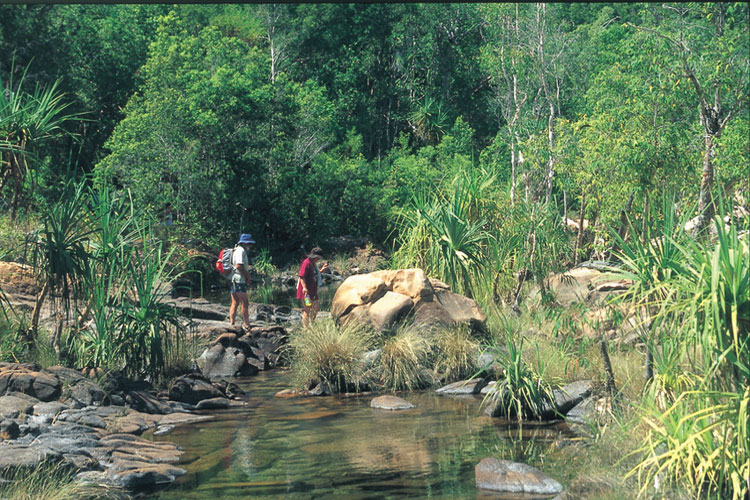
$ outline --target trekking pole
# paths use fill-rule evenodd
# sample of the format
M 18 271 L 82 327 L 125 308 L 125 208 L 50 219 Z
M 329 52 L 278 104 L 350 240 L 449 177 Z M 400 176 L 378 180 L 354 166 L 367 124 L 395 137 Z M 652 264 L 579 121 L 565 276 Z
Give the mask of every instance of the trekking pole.
M 239 224 L 238 238 L 241 237 L 242 231 L 242 225 L 244 217 L 244 214 L 247 210 L 248 209 L 239 203 L 241 202 L 236 202 L 236 206 L 242 209 L 241 215 L 240 226 Z

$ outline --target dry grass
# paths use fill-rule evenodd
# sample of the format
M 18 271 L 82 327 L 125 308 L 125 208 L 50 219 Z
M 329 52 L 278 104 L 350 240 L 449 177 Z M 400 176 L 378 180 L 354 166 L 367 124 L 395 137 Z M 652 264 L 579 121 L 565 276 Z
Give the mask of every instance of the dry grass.
M 434 366 L 435 371 L 445 378 L 446 383 L 464 379 L 476 373 L 477 367 L 475 361 L 476 355 L 480 348 L 479 343 L 471 335 L 470 330 L 466 327 L 449 328 L 436 331 L 434 340 L 436 348 L 436 354 Z
M 298 386 L 302 387 L 311 383 L 324 381 L 339 390 L 345 390 L 351 385 L 357 386 L 362 381 L 364 356 L 375 344 L 374 332 L 369 328 L 353 322 L 346 326 L 340 328 L 331 320 L 318 320 L 310 325 L 290 333 L 291 364 Z
M 387 339 L 383 344 L 381 353 L 375 367 L 375 381 L 390 390 L 413 390 L 421 387 L 422 380 L 421 371 L 431 351 L 430 343 L 419 330 L 409 327 L 401 327 L 394 336 Z

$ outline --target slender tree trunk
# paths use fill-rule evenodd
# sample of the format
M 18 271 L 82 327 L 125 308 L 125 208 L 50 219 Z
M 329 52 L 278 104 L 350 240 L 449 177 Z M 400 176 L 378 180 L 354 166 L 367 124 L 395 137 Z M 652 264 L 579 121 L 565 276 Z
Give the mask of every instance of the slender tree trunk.
M 644 204 L 642 224 L 642 232 L 641 236 L 644 244 L 648 241 L 647 231 L 648 227 L 648 223 L 650 208 L 650 197 L 647 189 L 644 194 Z
M 515 202 L 516 176 L 517 174 L 517 160 L 515 144 L 515 141 L 512 137 L 510 141 L 511 155 L 511 177 L 510 198 L 510 202 L 512 206 Z
M 551 195 L 554 173 L 555 160 L 554 153 L 554 121 L 555 115 L 554 102 L 548 97 L 549 110 L 548 125 L 548 138 L 549 158 L 547 168 L 545 183 L 545 202 L 549 204 Z M 546 83 L 545 85 L 545 93 L 546 91 Z
M 654 359 L 653 354 L 650 348 L 647 348 L 646 352 L 646 356 L 644 369 L 644 373 L 645 383 L 648 384 L 652 380 L 654 375 L 653 370 L 653 365 Z
M 580 263 L 581 251 L 583 245 L 584 229 L 584 217 L 586 202 L 586 192 L 584 191 L 581 197 L 581 204 L 579 214 L 579 222 L 578 235 L 575 248 L 575 260 L 574 262 L 576 265 Z
M 627 214 L 630 212 L 634 198 L 635 191 L 632 191 L 625 206 L 623 208 L 620 213 L 620 222 L 618 230 L 618 234 L 620 238 L 624 241 L 626 236 L 627 230 Z M 619 245 L 618 241 L 615 241 L 608 254 L 607 260 L 611 260 L 613 253 L 619 251 Z
M 710 223 L 713 218 L 715 210 L 711 192 L 714 181 L 714 167 L 713 160 L 715 153 L 715 137 L 707 131 L 705 138 L 705 145 L 703 163 L 703 170 L 699 195 L 699 218 L 696 227 L 696 232 L 702 232 Z
M 603 336 L 600 343 L 600 347 L 603 361 L 606 376 L 605 389 L 609 397 L 611 402 L 614 402 L 617 394 L 614 375 L 610 359 L 609 357 L 606 339 Z

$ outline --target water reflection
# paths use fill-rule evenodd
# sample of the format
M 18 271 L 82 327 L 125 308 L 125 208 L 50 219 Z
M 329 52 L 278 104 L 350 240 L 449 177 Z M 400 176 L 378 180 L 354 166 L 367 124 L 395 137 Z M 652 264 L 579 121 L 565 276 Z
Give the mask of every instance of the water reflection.
M 186 451 L 180 466 L 190 471 L 168 489 L 150 496 L 161 499 L 279 498 L 300 499 L 325 498 L 365 499 L 372 498 L 437 498 L 529 499 L 522 496 L 505 497 L 489 492 L 478 492 L 474 485 L 474 467 L 485 455 L 534 462 L 534 457 L 523 456 L 531 447 L 519 445 L 517 432 L 480 413 L 478 399 L 444 397 L 431 393 L 406 395 L 418 408 L 401 412 L 388 412 L 369 408 L 370 397 L 281 399 L 272 397 L 279 390 L 288 387 L 287 374 L 278 371 L 264 374 L 241 383 L 251 396 L 247 407 L 218 412 L 216 421 L 177 428 L 173 434 L 160 438 L 177 442 Z M 535 427 L 528 430 L 525 437 L 549 441 L 560 438 L 567 431 L 557 427 Z

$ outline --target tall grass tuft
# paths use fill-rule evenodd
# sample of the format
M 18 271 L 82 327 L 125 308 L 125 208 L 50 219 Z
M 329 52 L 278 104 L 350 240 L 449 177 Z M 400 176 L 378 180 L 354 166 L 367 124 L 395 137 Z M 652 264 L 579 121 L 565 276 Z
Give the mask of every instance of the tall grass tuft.
M 63 500 L 86 499 L 109 500 L 125 500 L 129 497 L 123 490 L 106 486 L 86 484 L 76 481 L 77 472 L 60 463 L 54 464 L 45 462 L 30 470 L 22 468 L 17 469 L 9 473 L 6 471 L 2 485 L 2 500 Z
M 400 327 L 392 337 L 386 339 L 382 346 L 380 354 L 375 363 L 374 372 L 374 378 L 376 383 L 389 390 L 413 390 L 421 387 L 423 381 L 422 372 L 431 350 L 430 343 L 416 328 L 407 325 Z
M 362 381 L 365 354 L 375 346 L 376 338 L 372 329 L 354 322 L 338 328 L 332 320 L 319 320 L 290 334 L 289 348 L 291 352 L 291 366 L 299 385 L 303 386 L 311 383 L 324 382 L 341 392 L 353 387 L 358 388 Z
M 473 338 L 469 327 L 458 327 L 450 329 L 445 328 L 437 331 L 434 338 L 435 348 L 434 370 L 443 377 L 446 382 L 450 382 L 464 379 L 476 372 L 477 368 L 475 360 L 480 347 L 479 342 Z

